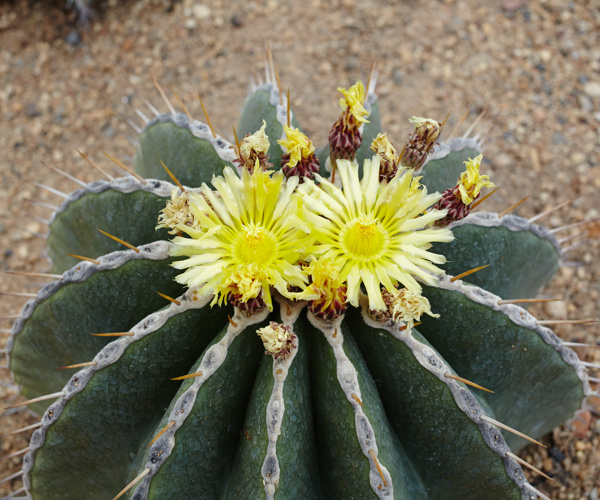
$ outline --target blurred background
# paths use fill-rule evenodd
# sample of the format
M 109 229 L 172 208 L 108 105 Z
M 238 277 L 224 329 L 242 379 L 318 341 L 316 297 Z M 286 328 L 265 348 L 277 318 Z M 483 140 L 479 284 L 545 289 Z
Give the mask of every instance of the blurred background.
M 68 192 L 78 186 L 48 169 L 42 161 L 89 181 L 100 177 L 74 150 L 78 147 L 109 172 L 117 172 L 101 150 L 130 165 L 135 149 L 128 140 L 137 134 L 127 121 L 142 124 L 134 109 L 152 115 L 140 95 L 162 111 L 167 109 L 151 82 L 153 74 L 178 107 L 169 87 L 175 90 L 195 118 L 205 121 L 197 98 L 200 93 L 217 133 L 231 141 L 250 77 L 265 72 L 265 42 L 269 41 L 284 90 L 289 87 L 292 106 L 303 129 L 317 146 L 322 145 L 339 113 L 337 86 L 348 87 L 361 77 L 365 82 L 374 60 L 380 73 L 377 84 L 384 130 L 400 149 L 411 131 L 407 118 L 417 114 L 442 121 L 450 112 L 446 133 L 458 126 L 459 135 L 485 110 L 477 128 L 486 134 L 483 172 L 501 187 L 481 208 L 501 211 L 530 195 L 513 213 L 528 217 L 579 196 L 572 204 L 544 219 L 552 228 L 589 220 L 593 221 L 556 234 L 574 246 L 545 295 L 566 299 L 530 309 L 540 319 L 597 319 L 600 302 L 600 222 L 600 146 L 600 1 L 596 0 L 438 0 L 408 1 L 343 0 L 338 1 L 114 0 L 91 2 L 94 14 L 86 20 L 64 1 L 0 1 L 0 271 L 43 271 L 49 268 L 43 254 L 44 225 L 26 214 L 48 219 L 51 211 L 32 204 L 32 199 L 57 205 L 61 200 L 33 185 L 34 180 Z M 555 478 L 555 484 L 531 475 L 530 482 L 553 499 L 597 499 L 600 476 L 600 423 L 592 418 L 575 432 L 562 427 L 544 439 L 547 449 L 527 447 L 521 456 Z M 565 340 L 598 344 L 600 329 L 598 325 L 560 326 L 554 330 Z M 0 274 L 1 291 L 36 292 L 41 280 Z M 0 434 L 35 421 L 27 412 L 5 412 L 0 418 Z M 0 439 L 0 457 L 25 447 L 27 435 Z M 16 397 L 7 370 L 1 370 L 0 406 Z M 0 316 L 16 315 L 25 299 L 1 297 Z M 20 469 L 19 457 L 0 463 L 1 478 Z M 600 362 L 600 349 L 577 350 L 586 361 Z M 10 320 L 2 319 L 0 329 L 10 328 Z M 0 334 L 0 348 L 6 343 L 7 334 Z M 0 484 L 0 496 L 12 490 Z

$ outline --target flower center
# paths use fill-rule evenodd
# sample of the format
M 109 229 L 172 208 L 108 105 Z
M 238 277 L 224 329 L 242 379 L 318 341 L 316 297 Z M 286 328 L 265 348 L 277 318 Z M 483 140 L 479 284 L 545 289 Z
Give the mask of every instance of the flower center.
M 359 218 L 349 229 L 346 236 L 346 244 L 349 251 L 355 255 L 365 257 L 370 257 L 379 253 L 383 246 L 385 237 L 377 220 L 369 221 Z
M 237 247 L 239 260 L 245 265 L 252 264 L 264 264 L 269 261 L 276 249 L 276 243 L 266 230 L 259 226 L 254 226 L 250 227 L 245 227 L 243 232 L 239 238 Z

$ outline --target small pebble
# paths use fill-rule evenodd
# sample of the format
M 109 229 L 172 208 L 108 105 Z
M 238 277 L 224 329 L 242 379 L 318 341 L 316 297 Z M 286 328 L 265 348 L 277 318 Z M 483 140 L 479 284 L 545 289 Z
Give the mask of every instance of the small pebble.
M 69 45 L 73 47 L 78 47 L 81 43 L 81 36 L 78 31 L 75 31 L 75 30 L 68 33 L 65 38 L 65 42 Z

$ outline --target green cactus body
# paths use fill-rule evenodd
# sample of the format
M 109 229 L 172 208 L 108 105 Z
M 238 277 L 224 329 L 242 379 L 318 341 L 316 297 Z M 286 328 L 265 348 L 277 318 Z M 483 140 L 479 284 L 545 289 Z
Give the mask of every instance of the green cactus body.
M 333 319 L 319 319 L 300 302 L 271 289 L 273 306 L 253 313 L 236 307 L 211 305 L 211 295 L 174 281 L 181 271 L 171 265 L 180 260 L 166 228 L 155 231 L 158 216 L 175 188 L 161 162 L 193 193 L 235 164 L 236 154 L 229 143 L 182 114 L 166 114 L 147 123 L 139 138 L 135 169 L 145 180 L 132 177 L 92 183 L 70 195 L 51 219 L 48 241 L 53 270 L 63 276 L 40 291 L 14 323 L 9 346 L 10 368 L 28 399 L 54 393 L 57 401 L 41 400 L 30 407 L 44 415 L 23 461 L 23 481 L 29 496 L 36 500 L 111 499 L 130 483 L 123 495 L 134 499 L 299 499 L 333 498 L 338 499 L 535 499 L 539 492 L 526 482 L 520 465 L 509 452 L 519 450 L 527 441 L 496 425 L 498 421 L 537 439 L 578 412 L 591 393 L 584 368 L 572 350 L 521 307 L 499 300 L 535 296 L 559 267 L 561 248 L 550 232 L 519 217 L 479 212 L 449 225 L 455 239 L 450 243 L 435 242 L 431 251 L 446 257 L 445 276 L 421 289 L 438 317 L 425 317 L 413 328 L 393 319 L 375 321 L 366 288 L 360 292 L 360 303 Z M 265 120 L 270 162 L 278 169 L 285 151 L 276 141 L 285 137 L 286 109 L 274 84 L 268 81 L 251 92 L 238 132 L 254 134 Z M 482 149 L 475 139 L 461 138 L 439 146 L 419 173 L 430 192 L 453 188 L 465 162 Z M 379 107 L 372 89 L 365 104 L 371 120 L 363 126 L 364 141 L 356 155 L 363 176 L 363 160 L 371 157 L 370 144 L 380 131 Z M 288 333 L 288 354 L 276 357 L 255 333 L 275 326 Z M 123 251 L 121 245 L 95 230 L 99 228 L 138 247 Z M 449 277 L 488 263 L 488 268 L 455 282 Z M 495 391 L 483 392 L 456 379 L 458 375 Z M 327 175 L 328 147 L 321 153 L 320 174 Z M 87 361 L 77 373 L 56 368 Z M 123 332 L 117 339 L 89 334 Z M 64 254 L 82 255 L 94 261 L 81 261 Z M 154 292 L 174 297 L 170 304 Z

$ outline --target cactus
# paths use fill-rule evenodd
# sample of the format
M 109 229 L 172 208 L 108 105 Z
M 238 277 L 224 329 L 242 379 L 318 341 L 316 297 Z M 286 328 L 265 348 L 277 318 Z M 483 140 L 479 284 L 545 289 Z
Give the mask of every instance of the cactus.
M 57 278 L 27 303 L 13 325 L 8 347 L 10 369 L 30 408 L 43 415 L 32 436 L 20 473 L 25 496 L 38 500 L 127 498 L 143 499 L 256 498 L 533 499 L 545 496 L 526 481 L 517 451 L 595 402 L 583 364 L 568 345 L 520 306 L 532 301 L 559 266 L 561 247 L 550 231 L 518 216 L 470 211 L 491 181 L 480 173 L 481 141 L 469 136 L 441 142 L 442 123 L 414 117 L 414 129 L 401 153 L 381 134 L 374 78 L 366 91 L 360 83 L 342 92 L 340 118 L 332 128 L 328 147 L 318 151 L 298 127 L 285 97 L 271 75 L 251 88 L 233 144 L 216 135 L 211 127 L 173 109 L 146 122 L 139 135 L 133 175 L 89 183 L 66 197 L 49 222 L 48 254 Z

